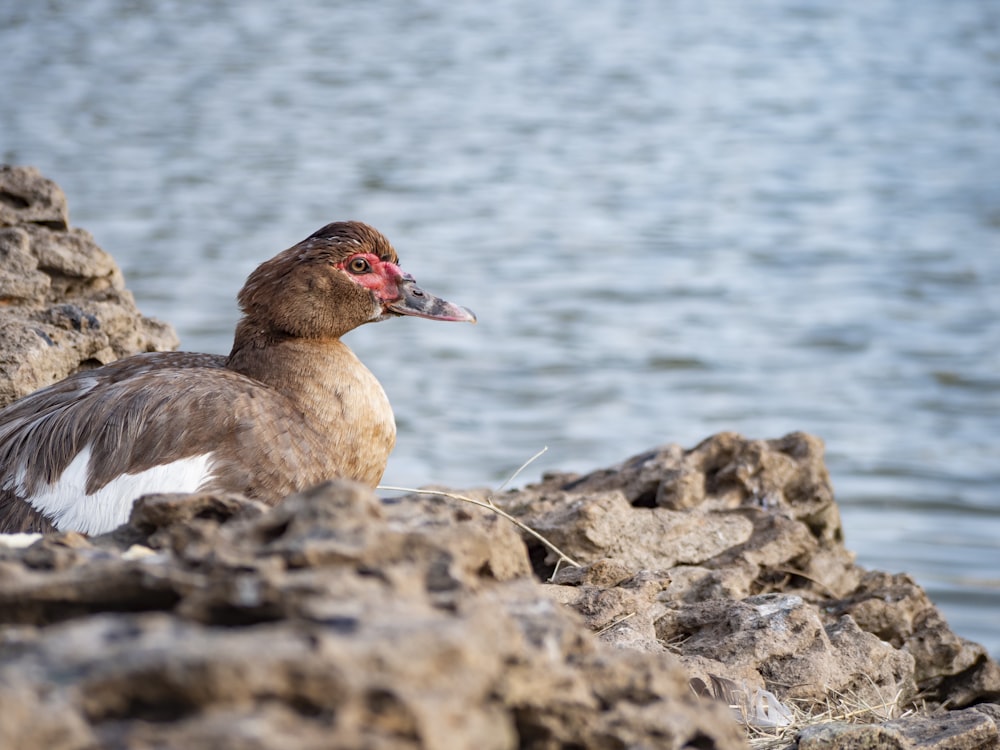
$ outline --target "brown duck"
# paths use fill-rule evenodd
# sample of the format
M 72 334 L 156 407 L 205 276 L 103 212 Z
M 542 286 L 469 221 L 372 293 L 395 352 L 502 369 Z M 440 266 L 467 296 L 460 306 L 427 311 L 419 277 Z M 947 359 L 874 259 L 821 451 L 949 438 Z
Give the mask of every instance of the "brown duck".
M 396 439 L 393 412 L 380 383 L 339 338 L 363 324 L 405 314 L 437 320 L 476 322 L 471 311 L 427 294 L 399 267 L 397 253 L 385 237 L 370 226 L 356 222 L 332 223 L 256 268 L 237 297 L 242 311 L 229 356 L 178 352 L 144 353 L 78 374 L 29 395 L 0 410 L 0 532 L 66 530 L 100 534 L 126 522 L 136 497 L 155 492 L 237 492 L 273 504 L 288 494 L 332 478 L 348 478 L 373 487 L 379 482 Z

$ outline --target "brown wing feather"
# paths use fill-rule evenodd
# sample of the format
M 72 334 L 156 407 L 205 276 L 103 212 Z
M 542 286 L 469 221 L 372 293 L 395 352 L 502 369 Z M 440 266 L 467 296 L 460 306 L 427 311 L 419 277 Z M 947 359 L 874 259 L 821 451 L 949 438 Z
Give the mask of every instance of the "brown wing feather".
M 92 493 L 122 473 L 136 473 L 180 458 L 215 453 L 213 478 L 204 489 L 240 491 L 272 502 L 305 484 L 335 475 L 324 436 L 317 434 L 294 404 L 282 394 L 246 376 L 224 368 L 225 357 L 179 353 L 157 353 L 129 358 L 99 369 L 81 373 L 21 399 L 0 412 L 0 530 L 51 529 L 23 499 L 58 478 L 81 449 L 89 445 L 92 453 L 86 492 Z M 272 448 L 266 455 L 254 455 L 262 445 Z

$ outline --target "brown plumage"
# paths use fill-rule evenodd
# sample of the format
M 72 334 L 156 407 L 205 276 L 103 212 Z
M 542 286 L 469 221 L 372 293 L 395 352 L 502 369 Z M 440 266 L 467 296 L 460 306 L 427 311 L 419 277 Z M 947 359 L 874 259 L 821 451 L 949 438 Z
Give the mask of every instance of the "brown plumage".
M 29 395 L 0 411 L 0 532 L 69 529 L 98 534 L 123 523 L 138 493 L 178 491 L 235 491 L 273 504 L 289 493 L 337 476 L 376 486 L 395 442 L 395 425 L 390 405 L 378 381 L 338 338 L 358 325 L 400 315 L 475 322 L 471 312 L 423 292 L 398 266 L 396 251 L 377 230 L 357 222 L 332 223 L 263 264 L 251 274 L 239 295 L 241 317 L 230 356 L 172 352 L 137 355 L 79 374 Z

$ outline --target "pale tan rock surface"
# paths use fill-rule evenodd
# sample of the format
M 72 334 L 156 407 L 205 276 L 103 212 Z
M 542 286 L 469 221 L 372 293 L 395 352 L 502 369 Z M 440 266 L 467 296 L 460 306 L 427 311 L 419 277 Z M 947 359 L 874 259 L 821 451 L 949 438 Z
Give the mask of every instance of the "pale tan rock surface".
M 581 613 L 600 639 L 617 647 L 646 652 L 666 651 L 678 656 L 690 676 L 708 685 L 712 675 L 771 692 L 783 701 L 820 708 L 845 696 L 860 705 L 883 706 L 888 717 L 912 711 L 918 714 L 878 728 L 879 737 L 902 737 L 900 747 L 923 747 L 912 738 L 925 735 L 927 712 L 952 709 L 938 717 L 951 748 L 976 747 L 983 732 L 1000 745 L 992 713 L 961 714 L 954 709 L 994 707 L 1000 696 L 1000 669 L 981 646 L 956 636 L 922 589 L 906 576 L 860 569 L 846 546 L 819 439 L 798 432 L 775 440 L 752 440 L 724 432 L 689 450 L 669 445 L 584 476 L 551 474 L 540 483 L 500 497 L 498 503 L 586 566 L 558 570 L 549 596 Z M 545 578 L 555 571 L 556 555 L 526 536 L 536 573 Z M 860 744 L 834 744 L 830 747 L 881 747 L 873 736 L 854 726 L 837 736 Z M 809 737 L 814 744 L 827 736 L 818 730 Z
M 0 406 L 82 369 L 93 368 L 133 353 L 176 349 L 179 340 L 170 325 L 141 316 L 113 258 L 96 245 L 92 237 L 83 230 L 70 227 L 65 197 L 59 187 L 31 167 L 0 166 Z
M 44 713 L 60 705 L 60 724 L 47 730 L 48 747 L 400 747 L 427 748 L 681 747 L 742 748 L 741 731 L 721 705 L 701 703 L 691 692 L 681 662 L 667 653 L 648 654 L 603 646 L 572 611 L 549 599 L 531 573 L 527 552 L 513 526 L 494 515 L 435 502 L 415 501 L 397 517 L 365 488 L 332 482 L 265 512 L 257 503 L 230 498 L 159 496 L 140 502 L 128 527 L 90 541 L 77 534 L 52 534 L 26 549 L 0 551 L 0 694 L 11 696 L 19 710 L 0 728 L 7 743 L 35 738 Z M 125 559 L 135 543 L 151 545 L 154 554 Z

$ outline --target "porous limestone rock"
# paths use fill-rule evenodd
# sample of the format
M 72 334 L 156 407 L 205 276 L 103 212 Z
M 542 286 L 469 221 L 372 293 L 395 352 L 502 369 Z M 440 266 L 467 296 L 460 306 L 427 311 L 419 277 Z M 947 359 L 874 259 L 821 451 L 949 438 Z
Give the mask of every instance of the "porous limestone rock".
M 707 685 L 713 675 L 754 690 L 764 689 L 807 710 L 823 708 L 845 695 L 891 720 L 909 710 L 991 705 L 1000 700 L 1000 669 L 981 646 L 956 636 L 920 587 L 907 576 L 864 571 L 847 550 L 819 439 L 797 432 L 776 440 L 752 440 L 724 432 L 689 450 L 667 445 L 583 476 L 553 473 L 537 484 L 499 496 L 498 504 L 552 541 L 565 554 L 583 564 L 582 569 L 557 565 L 558 555 L 529 536 L 525 537 L 537 576 L 552 580 L 550 597 L 578 611 L 600 639 L 613 646 L 651 653 L 663 651 L 678 655 L 689 675 Z M 907 718 L 902 718 L 884 731 L 907 734 Z M 977 717 L 975 733 L 987 726 Z
M 66 199 L 59 187 L 31 167 L 0 166 L 0 407 L 20 397 L 82 369 L 95 367 L 133 353 L 175 349 L 179 340 L 170 325 L 140 315 L 113 258 L 96 245 L 92 237 L 83 230 L 69 227 Z
M 15 747 L 43 739 L 49 748 L 123 747 L 258 748 L 372 747 L 377 748 L 556 748 L 560 747 L 743 748 L 742 732 L 721 705 L 701 702 L 690 692 L 687 675 L 675 657 L 603 646 L 572 611 L 550 600 L 532 575 L 525 546 L 512 525 L 491 513 L 424 499 L 385 505 L 364 487 L 331 482 L 264 512 L 255 502 L 208 496 L 155 496 L 139 502 L 128 526 L 93 540 L 77 534 L 50 534 L 25 549 L 0 549 L 0 696 L 10 696 L 17 710 L 0 722 L 0 745 Z M 152 554 L 130 555 L 136 544 L 151 546 Z M 58 707 L 59 721 L 46 724 L 46 714 Z

